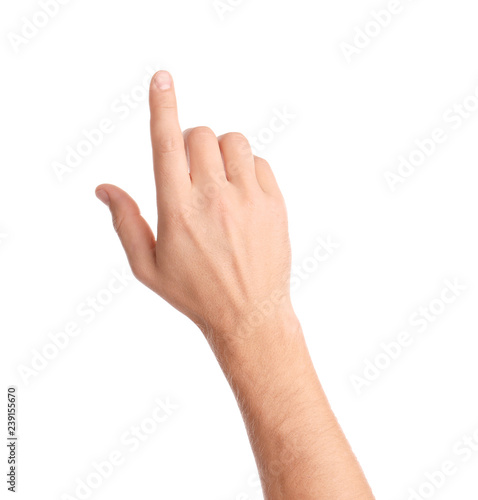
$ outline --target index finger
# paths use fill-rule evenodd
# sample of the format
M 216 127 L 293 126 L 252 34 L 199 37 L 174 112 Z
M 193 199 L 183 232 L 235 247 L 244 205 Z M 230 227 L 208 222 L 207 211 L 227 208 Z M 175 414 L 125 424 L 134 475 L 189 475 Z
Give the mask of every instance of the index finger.
M 176 98 L 172 76 L 166 71 L 158 71 L 152 78 L 150 89 L 151 135 L 155 178 L 158 196 L 161 192 L 161 200 L 167 192 L 176 194 L 190 186 L 190 180 L 183 136 L 179 125 Z

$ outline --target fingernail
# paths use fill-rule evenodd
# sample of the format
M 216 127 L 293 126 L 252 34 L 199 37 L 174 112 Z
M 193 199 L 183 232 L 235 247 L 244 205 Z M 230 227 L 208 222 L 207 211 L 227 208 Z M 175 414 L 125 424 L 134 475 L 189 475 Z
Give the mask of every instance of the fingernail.
M 158 71 L 155 76 L 154 81 L 157 87 L 161 90 L 167 90 L 171 88 L 172 80 L 170 74 L 166 71 Z
M 107 192 L 103 190 L 97 190 L 95 193 L 98 199 L 104 203 L 105 205 L 109 206 L 110 201 Z

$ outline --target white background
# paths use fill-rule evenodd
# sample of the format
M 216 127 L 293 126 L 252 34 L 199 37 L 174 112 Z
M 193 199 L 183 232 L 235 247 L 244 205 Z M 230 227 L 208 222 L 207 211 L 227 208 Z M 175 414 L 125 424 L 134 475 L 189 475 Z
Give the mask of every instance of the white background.
M 133 279 L 89 325 L 78 313 L 87 297 L 95 297 L 127 263 L 106 209 L 93 195 L 100 182 L 116 183 L 135 197 L 147 219 L 156 225 L 147 102 L 138 89 L 149 69 L 169 69 L 175 78 L 182 128 L 208 124 L 218 134 L 239 130 L 251 138 L 263 134 L 276 110 L 286 109 L 296 117 L 260 151 L 274 169 L 288 205 L 294 264 L 310 265 L 318 236 L 334 238 L 341 248 L 304 279 L 293 296 L 319 376 L 378 499 L 407 500 L 445 460 L 455 463 L 456 473 L 426 498 L 477 500 L 477 452 L 462 456 L 454 450 L 464 435 L 478 430 L 476 286 L 478 282 L 476 105 L 462 123 L 444 121 L 444 113 L 474 94 L 478 83 L 476 5 L 469 0 L 404 0 L 401 12 L 349 63 L 340 48 L 373 18 L 370 12 L 388 7 L 380 0 L 305 1 L 245 0 L 220 17 L 211 0 L 155 1 L 72 0 L 16 52 L 10 39 L 40 10 L 37 0 L 2 2 L 1 33 L 0 264 L 2 403 L 2 436 L 6 435 L 6 388 L 12 383 L 18 385 L 19 458 L 17 499 L 73 499 L 76 485 L 95 470 L 91 467 L 117 449 L 125 460 L 88 498 L 255 500 L 261 497 L 254 474 L 255 466 L 236 403 L 205 341 L 194 325 Z M 397 171 L 400 155 L 407 156 L 438 127 L 445 131 L 448 139 L 392 193 L 383 174 Z M 73 171 L 57 178 L 51 164 L 65 161 L 67 147 L 77 147 L 84 130 L 91 130 L 108 117 L 115 128 Z M 414 341 L 358 395 L 350 376 L 362 376 L 366 360 L 372 360 L 403 330 Z M 468 287 L 422 334 L 409 323 L 410 315 L 439 297 L 448 278 Z M 121 442 L 121 435 L 151 416 L 157 396 L 178 407 L 134 453 Z M 18 367 L 31 366 L 34 350 L 41 351 L 50 341 L 48 334 L 61 332 L 74 320 L 82 331 L 35 376 L 21 377 Z M 119 98 L 135 95 L 134 108 L 117 108 Z M 2 446 L 2 496 L 6 490 L 6 447 Z

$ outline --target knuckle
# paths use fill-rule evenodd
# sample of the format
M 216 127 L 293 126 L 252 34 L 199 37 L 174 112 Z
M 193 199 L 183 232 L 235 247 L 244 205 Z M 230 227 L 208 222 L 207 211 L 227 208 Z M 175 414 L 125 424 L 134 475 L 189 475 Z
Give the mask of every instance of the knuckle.
M 223 140 L 228 141 L 234 144 L 239 145 L 249 145 L 249 141 L 248 140 L 242 133 L 238 132 L 229 132 L 223 136 Z
M 254 212 L 258 209 L 259 205 L 258 201 L 256 197 L 251 195 L 248 195 L 244 197 L 243 202 L 243 208 L 248 211 L 250 212 Z
M 258 167 L 263 168 L 270 168 L 270 166 L 266 159 L 260 157 L 254 156 L 255 163 Z
M 222 137 L 223 145 L 227 145 L 235 150 L 235 153 L 239 155 L 238 158 L 249 158 L 251 154 L 251 148 L 250 144 L 248 140 L 242 133 L 236 132 L 231 132 Z
M 217 179 L 212 179 L 206 183 L 202 188 L 201 196 L 209 199 L 213 199 L 221 195 L 222 188 L 224 188 L 227 181 L 224 175 Z
M 169 99 L 167 99 L 160 101 L 157 105 L 157 109 L 160 110 L 175 110 L 177 109 L 177 105 Z
M 219 195 L 213 200 L 211 200 L 211 204 L 214 210 L 222 216 L 226 216 L 233 213 L 232 207 L 232 203 L 229 197 L 223 195 Z
M 165 134 L 156 139 L 156 151 L 161 154 L 177 152 L 184 147 L 183 141 L 179 141 L 176 137 Z
M 195 140 L 200 140 L 206 138 L 204 137 L 213 136 L 215 137 L 215 135 L 211 128 L 210 128 L 206 126 L 201 126 L 191 129 L 188 133 L 188 139 Z
M 243 161 L 240 161 L 240 159 L 235 158 L 227 162 L 227 174 L 229 178 L 232 178 L 241 174 L 246 170 L 245 165 Z

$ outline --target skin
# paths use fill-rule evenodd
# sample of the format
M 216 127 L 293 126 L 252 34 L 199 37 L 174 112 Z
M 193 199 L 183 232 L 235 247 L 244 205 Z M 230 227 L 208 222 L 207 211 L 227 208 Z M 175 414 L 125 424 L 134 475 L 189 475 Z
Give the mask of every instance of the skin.
M 98 186 L 96 194 L 111 210 L 114 224 L 135 276 L 198 325 L 211 347 L 235 395 L 244 420 L 260 474 L 264 495 L 267 500 L 292 499 L 309 500 L 369 500 L 374 498 L 361 469 L 330 407 L 314 369 L 299 322 L 291 305 L 289 284 L 291 257 L 285 204 L 269 164 L 263 159 L 254 156 L 246 137 L 236 132 L 217 137 L 207 126 L 180 132 L 173 81 L 168 72 L 160 71 L 152 79 L 150 90 L 151 131 L 158 212 L 157 238 L 143 217 L 135 201 L 120 188 L 107 184 Z

